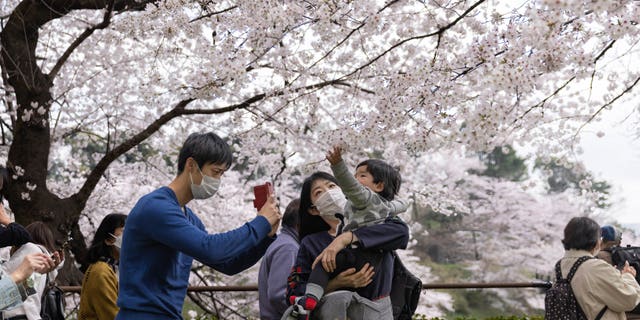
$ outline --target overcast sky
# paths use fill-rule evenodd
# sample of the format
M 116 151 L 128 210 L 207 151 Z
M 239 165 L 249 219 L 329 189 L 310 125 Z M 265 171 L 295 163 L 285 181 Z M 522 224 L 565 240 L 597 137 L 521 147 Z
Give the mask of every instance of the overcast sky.
M 639 107 L 633 100 L 626 103 L 615 104 L 613 110 L 607 110 L 603 117 L 603 121 L 586 127 L 583 132 L 581 144 L 584 150 L 582 157 L 587 169 L 594 173 L 598 179 L 606 180 L 613 185 L 612 192 L 612 198 L 615 204 L 611 211 L 613 218 L 623 223 L 640 223 L 640 140 L 638 136 L 638 112 L 633 110 Z M 606 134 L 602 138 L 597 137 L 598 130 Z

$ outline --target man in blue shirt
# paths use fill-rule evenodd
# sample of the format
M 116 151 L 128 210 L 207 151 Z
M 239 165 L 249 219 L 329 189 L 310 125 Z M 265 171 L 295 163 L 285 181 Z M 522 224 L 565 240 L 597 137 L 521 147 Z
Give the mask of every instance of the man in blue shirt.
M 220 178 L 232 163 L 232 153 L 228 145 L 215 133 L 193 134 L 188 137 L 179 153 L 178 162 L 178 175 L 170 184 L 142 197 L 128 215 L 127 224 L 124 231 L 120 257 L 120 278 L 118 304 L 120 310 L 116 318 L 141 320 L 182 319 L 182 307 L 186 294 L 191 266 L 194 258 L 218 271 L 228 274 L 235 274 L 248 268 L 259 260 L 273 241 L 281 217 L 274 198 L 272 194 L 253 220 L 234 230 L 217 234 L 207 234 L 202 221 L 185 205 L 193 199 L 207 199 L 215 194 L 220 184 Z

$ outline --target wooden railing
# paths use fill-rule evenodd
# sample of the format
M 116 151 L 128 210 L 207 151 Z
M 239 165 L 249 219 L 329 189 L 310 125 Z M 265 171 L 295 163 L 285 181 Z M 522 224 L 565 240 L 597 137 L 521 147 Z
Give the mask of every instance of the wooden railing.
M 491 283 L 426 283 L 421 287 L 425 290 L 434 289 L 471 289 L 494 288 L 542 288 L 546 289 L 550 288 L 552 284 L 549 282 L 495 282 Z M 258 285 L 246 285 L 244 286 L 191 286 L 186 289 L 190 292 L 245 292 L 258 291 Z M 60 286 L 60 289 L 69 293 L 80 293 L 82 287 L 78 286 Z

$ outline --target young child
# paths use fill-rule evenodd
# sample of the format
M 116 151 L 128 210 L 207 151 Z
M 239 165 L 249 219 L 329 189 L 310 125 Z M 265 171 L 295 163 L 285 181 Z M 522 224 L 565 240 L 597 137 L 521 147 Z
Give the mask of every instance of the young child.
M 317 199 L 315 206 L 322 216 L 333 215 L 341 220 L 341 225 L 338 229 L 336 236 L 343 232 L 352 231 L 362 227 L 383 222 L 387 219 L 407 210 L 408 202 L 394 198 L 399 191 L 401 183 L 401 175 L 397 170 L 382 160 L 372 159 L 366 160 L 357 165 L 355 175 L 351 175 L 342 158 L 340 147 L 335 147 L 325 155 L 331 165 L 331 169 L 346 200 L 342 194 L 336 194 L 333 190 L 340 193 L 337 188 L 327 191 Z M 358 250 L 354 245 L 352 232 L 352 241 L 344 249 L 339 251 L 335 258 L 335 270 L 326 270 L 319 261 L 320 257 L 316 259 L 306 287 L 305 295 L 300 297 L 292 297 L 290 303 L 294 305 L 292 314 L 308 316 L 322 297 L 328 281 L 340 272 L 352 267 L 361 268 L 366 262 L 375 265 L 381 261 L 381 252 Z

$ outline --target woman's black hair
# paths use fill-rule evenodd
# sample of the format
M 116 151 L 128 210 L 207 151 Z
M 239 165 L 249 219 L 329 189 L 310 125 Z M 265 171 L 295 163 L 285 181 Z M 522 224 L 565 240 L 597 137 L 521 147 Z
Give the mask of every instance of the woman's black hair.
M 562 241 L 565 250 L 582 250 L 591 251 L 596 247 L 600 233 L 600 227 L 597 222 L 587 217 L 574 217 L 569 221 L 564 230 L 564 238 Z
M 114 240 L 113 236 L 117 228 L 124 228 L 127 215 L 114 213 L 106 216 L 104 218 L 97 229 L 87 254 L 87 265 L 95 263 L 102 257 L 113 260 L 115 259 L 112 254 L 112 249 L 113 247 L 106 244 L 105 240 L 109 239 Z
M 304 180 L 300 196 L 300 209 L 299 211 L 300 219 L 299 240 L 302 241 L 305 236 L 315 233 L 329 230 L 332 228 L 319 216 L 310 215 L 309 211 L 312 206 L 311 197 L 312 186 L 315 181 L 320 180 L 325 180 L 333 182 L 337 184 L 336 178 L 332 175 L 328 173 L 320 171 L 317 171 Z

